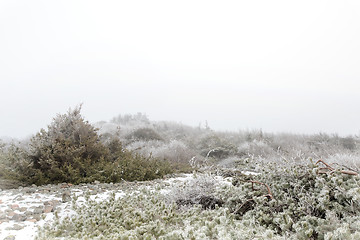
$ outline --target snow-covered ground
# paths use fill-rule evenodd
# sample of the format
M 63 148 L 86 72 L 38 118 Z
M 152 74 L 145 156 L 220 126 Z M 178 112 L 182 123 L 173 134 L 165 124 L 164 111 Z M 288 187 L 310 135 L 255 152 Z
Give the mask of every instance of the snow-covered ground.
M 61 218 L 69 216 L 75 213 L 71 208 L 73 203 L 82 206 L 85 202 L 85 195 L 90 194 L 89 198 L 96 201 L 102 201 L 110 196 L 114 192 L 116 198 L 121 197 L 124 193 L 120 190 L 115 190 L 116 186 L 107 188 L 105 184 L 76 186 L 64 184 L 62 185 L 55 185 L 44 187 L 34 187 L 5 190 L 0 192 L 0 240 L 6 239 L 7 240 L 30 240 L 35 238 L 38 228 L 50 223 L 54 220 L 55 213 Z
M 115 184 L 107 184 L 96 183 L 92 184 L 84 184 L 75 186 L 68 184 L 50 185 L 38 187 L 34 186 L 30 187 L 0 191 L 0 240 L 33 240 L 37 234 L 38 228 L 53 222 L 56 214 L 61 218 L 75 214 L 72 208 L 72 203 L 82 207 L 85 203 L 87 198 L 97 201 L 102 201 L 107 199 L 114 193 L 116 198 L 120 198 L 125 195 L 121 183 Z M 184 183 L 194 178 L 194 174 L 185 174 L 179 177 L 156 181 L 156 183 L 147 185 L 147 188 L 159 190 L 161 194 L 167 195 L 175 185 L 180 183 Z M 231 178 L 224 178 L 217 176 L 213 179 L 220 183 L 227 184 L 231 184 Z M 129 183 L 132 190 L 136 191 L 137 183 Z

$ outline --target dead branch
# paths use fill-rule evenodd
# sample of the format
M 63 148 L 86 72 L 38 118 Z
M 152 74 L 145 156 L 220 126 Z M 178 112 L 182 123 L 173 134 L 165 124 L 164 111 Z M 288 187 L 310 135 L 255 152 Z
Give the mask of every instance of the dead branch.
M 314 164 L 318 165 L 317 164 L 321 163 L 325 165 L 327 167 L 318 168 L 318 173 L 321 174 L 331 174 L 338 171 L 338 172 L 349 175 L 358 175 L 358 173 L 354 171 L 350 170 L 338 170 L 334 168 L 325 162 L 321 159 L 320 159 Z
M 255 184 L 264 185 L 267 189 L 268 193 L 269 194 L 264 196 L 271 198 L 269 199 L 273 199 L 273 196 L 269 186 L 265 183 L 260 182 L 255 180 L 250 180 L 248 181 L 252 183 L 252 190 L 254 190 L 254 182 Z

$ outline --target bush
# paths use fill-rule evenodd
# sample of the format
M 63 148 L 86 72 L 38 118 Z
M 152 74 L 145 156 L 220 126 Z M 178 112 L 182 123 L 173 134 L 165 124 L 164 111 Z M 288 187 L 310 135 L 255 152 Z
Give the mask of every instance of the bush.
M 150 180 L 162 177 L 167 174 L 172 173 L 172 165 L 167 161 L 152 157 L 151 153 L 148 157 L 144 156 L 125 149 L 123 148 L 121 143 L 118 139 L 114 138 L 108 145 L 110 152 L 110 161 L 106 166 L 104 170 L 107 177 L 101 180 L 108 182 L 117 182 L 121 180 L 127 180 L 131 181 L 138 180 Z
M 336 172 L 332 174 L 319 174 L 317 166 L 311 165 L 296 165 L 292 164 L 285 166 L 280 163 L 274 164 L 268 164 L 264 164 L 262 174 L 255 176 L 240 176 L 234 179 L 233 183 L 236 190 L 233 190 L 232 196 L 227 197 L 232 200 L 227 202 L 230 211 L 234 213 L 237 219 L 244 221 L 252 219 L 256 219 L 257 223 L 281 235 L 285 236 L 291 234 L 297 239 L 323 239 L 328 232 L 334 231 L 346 222 L 351 226 L 348 234 L 355 234 L 356 230 L 352 225 L 353 221 L 359 223 L 360 203 L 359 175 L 354 176 Z M 265 196 L 268 192 L 266 187 L 260 185 L 254 186 L 250 180 L 268 184 L 271 190 L 273 197 Z
M 115 138 L 109 140 L 107 145 L 102 143 L 96 129 L 90 124 L 84 120 L 80 113 L 81 105 L 73 110 L 70 109 L 67 114 L 58 115 L 49 126 L 47 130 L 43 129 L 31 139 L 30 148 L 28 155 L 32 169 L 28 178 L 30 183 L 40 184 L 70 182 L 76 184 L 82 182 L 90 182 L 97 180 L 108 182 L 116 182 L 122 180 L 148 180 L 160 177 L 171 172 L 170 166 L 167 162 L 158 160 L 151 157 L 146 157 L 130 152 L 123 148 L 120 141 Z
M 230 142 L 223 138 L 215 134 L 210 134 L 203 137 L 201 138 L 199 144 L 198 142 L 198 147 L 201 155 L 206 158 L 211 158 L 216 160 L 217 161 L 227 158 L 236 154 L 237 150 L 235 146 Z
M 138 141 L 131 144 L 127 146 L 128 149 L 132 149 L 138 153 L 146 156 L 150 154 L 156 158 L 165 160 L 170 162 L 174 170 L 182 172 L 191 172 L 194 170 L 189 163 L 192 158 L 196 157 L 196 153 L 192 150 L 187 147 L 183 142 L 177 140 L 173 140 L 169 142 L 151 141 Z
M 42 129 L 31 139 L 29 157 L 36 172 L 33 181 L 38 184 L 64 182 L 77 182 L 81 179 L 89 177 L 93 169 L 91 169 L 108 156 L 108 150 L 100 141 L 97 131 L 93 126 L 83 119 L 80 113 L 81 105 L 73 110 L 69 109 L 68 114 L 58 115 L 48 127 L 47 131 Z
M 3 146 L 0 151 L 0 180 L 1 178 L 0 187 L 1 189 L 8 188 L 14 188 L 23 185 L 29 184 L 30 182 L 29 176 L 33 174 L 32 167 L 31 163 L 27 157 L 27 152 L 23 147 L 18 144 L 12 143 L 8 146 L 6 146 L 6 150 Z
M 163 141 L 163 138 L 156 132 L 153 129 L 149 128 L 141 128 L 137 129 L 133 132 L 125 137 L 129 140 L 132 141 L 140 141 L 138 140 L 145 141 L 150 141 L 154 140 Z

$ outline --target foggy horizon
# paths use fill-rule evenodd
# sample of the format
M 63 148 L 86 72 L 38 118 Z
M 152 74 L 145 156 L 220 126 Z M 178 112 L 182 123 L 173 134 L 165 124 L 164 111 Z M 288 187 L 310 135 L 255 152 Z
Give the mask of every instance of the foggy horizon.
M 153 121 L 172 121 L 195 127 L 207 121 L 211 129 L 225 131 L 261 129 L 269 133 L 293 133 L 297 134 L 336 133 L 343 136 L 360 134 L 360 113 L 357 108 L 360 102 L 360 14 L 360 3 L 356 1 L 309 1 L 293 2 L 282 0 L 270 1 L 183 1 L 179 2 L 138 0 L 129 2 L 110 1 L 30 1 L 0 1 L 0 59 L 1 99 L 0 138 L 6 136 L 21 139 L 37 133 L 41 128 L 46 128 L 57 114 L 66 113 L 68 109 L 83 103 L 82 116 L 91 123 L 110 120 L 120 114 L 144 113 Z
M 151 118 L 148 114 L 141 112 L 126 113 L 122 113 L 115 115 L 110 119 L 107 119 L 92 121 L 87 118 L 84 113 L 84 105 L 83 105 L 81 113 L 85 120 L 90 122 L 88 123 L 93 124 L 102 122 L 106 122 L 112 124 L 117 124 L 112 122 L 112 119 L 121 115 L 132 115 L 134 116 L 140 113 L 146 116 L 152 122 L 172 122 L 186 126 L 197 128 L 198 127 L 204 129 L 208 127 L 212 130 L 220 132 L 253 132 L 262 131 L 263 133 L 274 134 L 284 134 L 307 135 L 326 134 L 331 135 L 335 134 L 341 137 L 355 136 L 359 136 L 359 132 L 355 133 L 350 133 L 328 132 L 323 131 L 313 132 L 299 132 L 288 130 L 290 131 L 269 131 L 261 127 L 257 128 L 246 127 L 234 129 L 225 128 L 216 124 L 211 124 L 208 120 L 204 120 L 196 122 L 185 122 L 176 120 L 156 119 Z M 26 134 L 21 133 L 18 135 L 6 135 L 0 136 L 0 140 L 5 140 L 5 142 L 8 140 L 24 140 L 29 138 L 33 136 L 37 133 L 42 129 L 47 130 L 47 126 L 51 124 L 52 120 L 59 114 L 63 114 L 67 113 L 69 109 L 73 109 L 80 104 L 74 106 L 69 108 L 63 112 L 57 113 L 42 126 L 35 130 Z

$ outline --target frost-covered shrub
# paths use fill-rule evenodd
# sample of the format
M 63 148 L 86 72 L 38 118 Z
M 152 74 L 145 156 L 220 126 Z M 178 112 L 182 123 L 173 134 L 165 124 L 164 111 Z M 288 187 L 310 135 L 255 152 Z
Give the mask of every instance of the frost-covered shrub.
M 319 174 L 316 167 L 312 165 L 298 165 L 292 164 L 288 166 L 277 164 L 265 164 L 262 173 L 256 176 L 239 176 L 234 183 L 238 190 L 235 195 L 229 194 L 229 200 L 227 203 L 230 209 L 240 220 L 255 219 L 257 223 L 282 235 L 291 235 L 296 236 L 296 239 L 324 239 L 325 234 L 334 231 L 340 226 L 342 222 L 351 222 L 360 223 L 360 197 L 359 176 L 354 176 L 336 172 L 332 174 Z M 268 191 L 266 187 L 262 185 L 255 185 L 250 181 L 255 181 L 267 184 L 271 190 L 272 200 L 268 195 Z M 350 228 L 349 235 L 357 234 L 356 229 Z
M 172 202 L 176 202 L 179 206 L 183 206 L 187 207 L 192 206 L 195 204 L 200 204 L 205 209 L 209 208 L 211 209 L 215 208 L 216 205 L 220 206 L 224 203 L 221 199 L 214 196 L 215 194 L 217 182 L 214 175 L 208 174 L 210 175 L 193 175 L 191 179 L 187 181 L 178 183 L 173 186 L 171 190 L 167 195 L 168 196 L 167 200 L 171 203 Z
M 141 124 L 149 124 L 150 122 L 148 118 L 145 114 L 138 112 L 137 114 L 131 115 L 133 114 L 129 114 L 121 115 L 121 114 L 116 117 L 115 117 L 110 121 L 113 123 L 124 125 L 131 125 L 138 126 Z
M 94 167 L 105 161 L 109 153 L 105 146 L 101 143 L 96 129 L 80 115 L 81 105 L 73 110 L 70 109 L 67 114 L 58 115 L 48 127 L 47 130 L 43 129 L 32 138 L 30 146 L 29 157 L 32 163 L 32 167 L 37 171 L 33 177 L 33 181 L 38 184 L 54 182 L 77 182 L 84 178 L 88 178 L 95 171 Z
M 237 153 L 237 149 L 236 149 L 235 145 L 228 141 L 213 133 L 209 134 L 208 134 L 201 138 L 199 140 L 196 147 L 200 153 L 200 155 L 206 158 L 207 159 L 214 159 L 217 161 L 221 159 L 223 159 L 233 155 Z
M 127 192 L 124 197 L 116 199 L 114 195 L 107 200 L 99 202 L 87 200 L 86 207 L 73 207 L 77 214 L 68 219 L 68 217 L 63 220 L 58 219 L 50 225 L 42 228 L 38 232 L 37 240 L 58 239 L 122 239 L 157 239 L 161 240 L 174 239 L 222 239 L 226 240 L 239 239 L 282 239 L 275 236 L 274 232 L 258 225 L 253 221 L 242 222 L 234 219 L 231 213 L 225 208 L 219 208 L 204 210 L 201 206 L 195 205 L 188 209 L 183 208 L 179 209 L 175 203 L 169 204 L 165 200 L 159 193 L 143 189 L 138 192 Z
M 273 156 L 274 154 L 274 149 L 271 148 L 265 141 L 253 140 L 250 142 L 246 142 L 240 145 L 237 150 L 240 154 L 240 156 L 250 156 L 250 155 L 258 157 L 262 157 Z
M 137 141 L 127 145 L 127 149 L 128 149 L 145 156 L 151 155 L 156 158 L 165 160 L 171 163 L 172 166 L 177 170 L 183 171 L 185 172 L 192 171 L 192 166 L 191 168 L 190 161 L 196 156 L 196 152 L 188 148 L 183 142 L 175 140 L 168 142 L 158 141 Z
M 220 161 L 217 165 L 219 166 L 217 167 L 224 168 L 234 168 L 239 165 L 238 164 L 242 162 L 242 161 L 239 157 L 231 156 L 233 157 L 229 157 Z
M 188 163 L 192 157 L 193 157 L 197 154 L 192 150 L 190 149 L 182 142 L 177 140 L 173 140 L 168 143 L 163 145 L 156 149 L 153 149 L 153 155 L 159 158 L 166 159 L 167 159 L 172 162 L 181 163 Z
M 80 113 L 81 107 L 78 107 L 73 110 L 70 109 L 67 114 L 58 115 L 48 127 L 46 130 L 42 129 L 32 138 L 28 147 L 13 144 L 0 154 L 0 165 L 2 165 L 2 170 L 0 170 L 0 176 L 10 180 L 19 181 L 23 184 L 35 184 L 39 185 L 51 183 L 69 182 L 73 183 L 92 182 L 96 180 L 107 182 L 116 182 L 124 180 L 149 180 L 160 177 L 172 172 L 171 165 L 166 161 L 155 158 L 150 155 L 144 156 L 125 149 L 117 135 L 112 135 L 106 136 L 105 140 L 101 141 L 101 136 L 97 134 L 97 129 L 83 119 Z
M 359 176 L 343 174 L 337 171 L 331 174 L 319 174 L 317 166 L 300 164 L 294 161 L 283 165 L 271 163 L 262 163 L 262 170 L 260 175 L 252 176 L 241 174 L 234 178 L 233 184 L 221 184 L 219 178 L 211 174 L 198 174 L 168 181 L 176 181 L 170 191 L 163 191 L 159 185 L 127 191 L 124 197 L 116 199 L 114 194 L 110 199 L 99 202 L 87 200 L 86 207 L 73 207 L 77 214 L 70 218 L 56 221 L 51 225 L 39 230 L 39 239 L 51 239 L 56 237 L 70 239 L 295 239 L 358 239 L 360 232 L 360 197 Z M 265 185 L 254 183 L 256 181 L 267 184 L 271 192 L 271 198 Z
M 342 153 L 350 154 L 358 151 L 360 144 L 360 139 L 355 136 L 341 137 L 335 134 L 329 134 L 321 133 L 313 135 L 305 135 L 285 133 L 275 134 L 263 132 L 262 130 L 244 130 L 236 132 L 220 132 L 211 130 L 209 127 L 192 127 L 184 125 L 180 123 L 161 121 L 151 121 L 142 113 L 137 115 L 125 115 L 120 117 L 119 120 L 114 120 L 110 123 L 111 127 L 107 128 L 107 123 L 102 123 L 106 133 L 110 133 L 119 137 L 126 147 L 136 142 L 149 141 L 140 139 L 128 139 L 136 129 L 153 129 L 163 140 L 165 144 L 174 141 L 182 142 L 186 146 L 189 151 L 193 151 L 195 157 L 207 158 L 209 164 L 213 164 L 220 160 L 235 156 L 241 158 L 246 158 L 250 156 L 256 158 L 289 159 L 299 161 L 304 161 L 309 158 L 327 158 L 335 154 Z M 152 153 L 157 152 L 152 147 Z M 102 128 L 101 133 L 104 133 Z M 162 148 L 162 145 L 157 146 Z
M 154 140 L 163 141 L 163 139 L 156 131 L 151 128 L 141 128 L 134 130 L 132 133 L 126 136 L 126 139 L 132 142 L 135 141 L 152 141 Z
M 340 142 L 341 144 L 345 149 L 354 150 L 356 149 L 356 142 L 354 138 L 350 136 L 344 138 L 340 138 Z
M 30 183 L 31 181 L 29 177 L 34 174 L 31 161 L 28 159 L 27 152 L 21 144 L 16 143 L 12 143 L 5 147 L 4 144 L 0 152 L 0 179 L 2 183 L 0 188 L 13 188 L 21 185 L 25 185 Z
M 153 157 L 152 155 L 145 156 L 128 150 L 123 148 L 120 141 L 118 139 L 114 139 L 107 145 L 111 153 L 109 163 L 105 165 L 104 172 L 105 177 L 102 181 L 111 182 L 117 182 L 121 180 L 126 180 L 130 181 L 139 180 L 151 180 L 162 177 L 165 175 L 173 172 L 171 163 L 165 160 Z
M 360 153 L 339 153 L 332 155 L 327 158 L 327 162 L 332 163 L 336 165 L 345 166 L 350 169 L 360 172 Z

